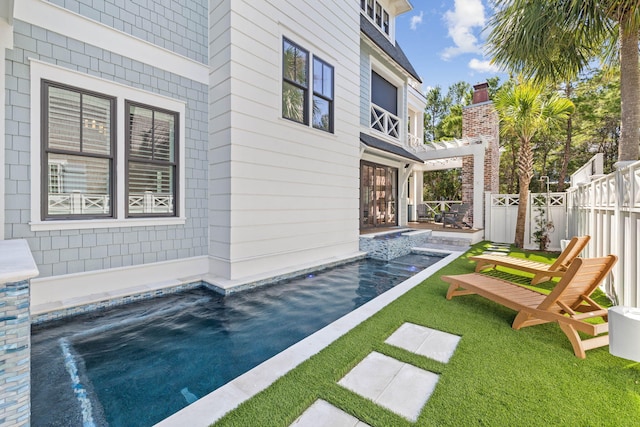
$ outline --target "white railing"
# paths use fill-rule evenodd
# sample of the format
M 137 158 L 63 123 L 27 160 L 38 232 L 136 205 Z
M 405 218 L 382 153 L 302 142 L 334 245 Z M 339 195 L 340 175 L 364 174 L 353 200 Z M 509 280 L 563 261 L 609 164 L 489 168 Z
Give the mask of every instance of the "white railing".
M 591 182 L 583 182 L 577 186 L 568 189 L 568 235 L 591 235 L 591 240 L 587 248 L 588 256 L 593 257 L 614 254 L 620 258 L 614 268 L 612 277 L 607 279 L 605 289 L 615 303 L 627 306 L 640 307 L 640 240 L 637 235 L 640 230 L 640 162 L 635 162 L 611 174 L 597 178 L 591 177 Z
M 591 159 L 575 172 L 571 176 L 571 187 L 575 187 L 580 184 L 589 182 L 593 177 L 598 177 L 602 176 L 603 172 L 604 155 L 602 153 L 598 153 L 591 158 Z
M 370 108 L 371 120 L 371 128 L 397 139 L 400 139 L 400 118 L 394 115 L 382 108 L 372 103 Z
M 53 215 L 86 214 L 108 214 L 110 209 L 109 200 L 109 195 L 84 194 L 77 192 L 72 193 L 50 193 L 48 197 L 48 214 Z M 169 213 L 173 212 L 173 194 L 155 193 L 149 192 L 134 194 L 129 194 L 128 203 L 129 213 Z
M 435 217 L 435 215 L 451 210 L 452 206 L 462 204 L 462 201 L 425 201 L 422 203 L 426 206 L 427 216 L 431 217 Z
M 109 195 L 99 194 L 85 194 L 77 192 L 71 193 L 49 193 L 48 200 L 48 213 L 51 215 L 78 214 L 103 214 L 108 213 L 110 208 L 109 203 Z
M 422 148 L 424 148 L 424 144 L 423 139 L 421 136 L 417 136 L 412 134 L 408 134 L 407 137 L 407 146 L 411 148 L 415 151 L 419 151 Z
M 129 194 L 129 213 L 169 213 L 173 212 L 173 195 L 169 194 L 156 194 L 149 191 L 142 194 Z

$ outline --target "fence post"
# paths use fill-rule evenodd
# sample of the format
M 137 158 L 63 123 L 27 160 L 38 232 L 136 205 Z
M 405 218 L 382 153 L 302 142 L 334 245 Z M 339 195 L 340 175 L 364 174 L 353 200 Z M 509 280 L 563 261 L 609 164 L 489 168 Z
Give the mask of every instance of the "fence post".
M 30 279 L 39 274 L 26 240 L 8 240 L 0 242 L 0 312 L 0 375 L 0 418 L 2 425 L 13 426 L 30 426 L 30 356 L 31 352 L 30 343 Z
M 484 204 L 485 208 L 484 223 L 484 234 L 485 238 L 492 236 L 491 224 L 492 222 L 492 193 L 489 191 L 485 191 L 485 200 Z

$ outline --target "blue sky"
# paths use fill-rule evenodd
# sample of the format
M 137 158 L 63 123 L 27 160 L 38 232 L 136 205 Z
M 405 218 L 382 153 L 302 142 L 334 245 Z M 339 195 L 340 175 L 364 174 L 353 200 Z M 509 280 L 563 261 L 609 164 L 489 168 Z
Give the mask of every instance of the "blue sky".
M 500 75 L 502 82 L 508 77 L 493 65 L 489 63 L 490 58 L 484 56 L 482 51 L 484 39 L 483 30 L 492 12 L 488 0 L 411 0 L 414 9 L 398 17 L 396 23 L 396 39 L 423 80 L 423 91 L 440 84 L 444 91 L 452 84 L 462 80 L 474 84 L 485 81 L 489 77 Z

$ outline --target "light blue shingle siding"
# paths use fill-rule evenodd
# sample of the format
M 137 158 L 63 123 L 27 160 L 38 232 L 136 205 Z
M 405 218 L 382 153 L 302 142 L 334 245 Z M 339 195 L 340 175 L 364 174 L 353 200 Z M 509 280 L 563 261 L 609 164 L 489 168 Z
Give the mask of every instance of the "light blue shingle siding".
M 14 24 L 15 36 L 15 47 L 6 51 L 7 96 L 6 123 L 5 239 L 24 238 L 28 240 L 42 277 L 152 262 L 207 255 L 207 204 L 197 198 L 206 198 L 208 167 L 207 85 L 203 84 L 142 63 L 133 58 L 127 58 L 41 28 L 16 20 Z M 32 232 L 29 225 L 31 210 L 30 152 L 31 148 L 30 123 L 30 57 L 94 76 L 186 102 L 186 117 L 179 117 L 185 124 L 185 164 L 190 168 L 185 175 L 186 211 L 186 225 L 143 227 L 118 227 L 99 229 Z M 161 3 L 173 7 L 179 2 L 123 1 L 117 3 L 126 6 L 134 2 L 142 8 Z M 204 26 L 193 24 L 191 18 L 183 23 L 206 33 L 206 1 L 185 3 L 203 4 Z M 203 35 L 199 54 L 192 52 L 193 57 L 206 57 L 206 43 Z
M 133 36 L 167 49 L 202 63 L 208 63 L 207 33 L 208 29 L 208 4 L 206 0 L 183 0 L 179 1 L 143 0 L 49 0 L 49 2 Z

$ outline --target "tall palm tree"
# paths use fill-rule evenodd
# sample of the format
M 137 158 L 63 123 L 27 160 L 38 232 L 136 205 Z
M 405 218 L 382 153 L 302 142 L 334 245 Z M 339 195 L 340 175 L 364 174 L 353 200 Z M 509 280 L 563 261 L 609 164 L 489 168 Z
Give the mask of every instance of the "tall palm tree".
M 640 135 L 640 69 L 638 65 L 638 45 L 640 30 L 640 1 L 631 0 L 495 0 L 496 12 L 489 23 L 490 31 L 487 44 L 488 52 L 498 65 L 522 75 L 544 81 L 560 82 L 572 80 L 596 59 L 605 56 L 611 61 L 616 51 L 620 62 L 621 118 L 622 122 L 618 156 L 618 161 L 629 161 L 638 160 Z
M 501 133 L 516 137 L 520 143 L 518 155 L 519 203 L 518 208 L 514 244 L 521 249 L 524 244 L 524 237 L 529 185 L 533 174 L 533 154 L 531 142 L 535 135 L 549 128 L 553 123 L 567 118 L 574 110 L 574 105 L 569 99 L 559 97 L 556 92 L 547 96 L 541 87 L 530 82 L 508 87 L 498 92 L 494 105 L 500 118 Z

